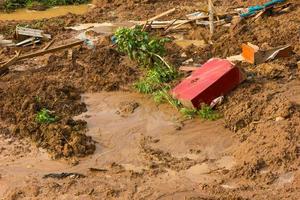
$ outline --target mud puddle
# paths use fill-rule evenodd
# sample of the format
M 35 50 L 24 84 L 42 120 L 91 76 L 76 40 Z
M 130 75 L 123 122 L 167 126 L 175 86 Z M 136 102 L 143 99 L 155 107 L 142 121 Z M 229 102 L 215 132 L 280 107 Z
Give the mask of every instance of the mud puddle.
M 94 4 L 83 4 L 81 5 L 74 5 L 58 6 L 51 8 L 48 9 L 44 11 L 39 11 L 24 9 L 19 9 L 14 12 L 9 13 L 1 12 L 0 13 L 0 20 L 8 21 L 9 20 L 34 20 L 47 19 L 51 18 L 65 15 L 69 13 L 82 15 L 86 13 L 94 7 Z M 95 1 L 91 2 L 95 4 Z
M 153 180 L 155 187 L 159 187 L 171 180 L 184 182 L 191 184 L 211 182 L 219 178 L 212 173 L 224 169 L 229 169 L 234 166 L 235 162 L 233 158 L 227 154 L 234 142 L 231 137 L 230 132 L 223 128 L 222 121 L 212 122 L 204 122 L 197 120 L 186 122 L 181 121 L 176 111 L 166 105 L 156 106 L 152 100 L 142 95 L 129 93 L 119 92 L 109 93 L 105 92 L 94 94 L 83 94 L 82 99 L 87 105 L 88 111 L 77 117 L 79 119 L 83 119 L 87 121 L 89 130 L 87 134 L 92 136 L 97 143 L 97 148 L 94 154 L 80 160 L 79 164 L 75 166 L 70 165 L 63 161 L 52 161 L 45 152 L 29 145 L 29 152 L 25 153 L 4 155 L 2 151 L 0 154 L 1 158 L 0 170 L 1 174 L 0 183 L 0 196 L 4 196 L 6 191 L 18 186 L 25 185 L 27 181 L 34 179 L 41 180 L 43 175 L 50 173 L 73 172 L 87 174 L 90 168 L 98 168 L 105 169 L 113 163 L 121 165 L 127 170 L 138 172 L 144 171 L 149 169 L 149 162 L 148 157 L 152 157 L 151 152 L 161 152 L 159 156 L 157 164 L 165 168 L 166 172 Z M 8 142 L 5 140 L 0 140 L 4 148 L 8 149 L 12 146 L 19 146 L 18 141 Z M 142 147 L 141 142 L 146 138 L 151 138 L 151 142 L 146 145 L 151 149 L 145 151 Z M 187 159 L 194 164 L 185 167 Z M 170 160 L 174 165 L 167 163 L 161 164 L 166 160 Z M 151 160 L 152 164 L 156 160 Z

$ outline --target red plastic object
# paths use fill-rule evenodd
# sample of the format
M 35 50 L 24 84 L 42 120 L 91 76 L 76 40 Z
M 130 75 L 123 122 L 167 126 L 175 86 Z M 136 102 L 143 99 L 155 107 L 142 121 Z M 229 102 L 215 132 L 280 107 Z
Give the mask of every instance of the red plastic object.
M 171 91 L 172 95 L 176 98 L 181 101 L 181 103 L 187 107 L 199 108 L 201 103 L 204 103 L 208 105 L 217 97 L 225 95 L 241 83 L 245 79 L 239 68 L 235 67 L 234 64 L 227 60 L 215 58 L 210 60 L 197 70 L 193 72 L 190 76 L 185 79 Z

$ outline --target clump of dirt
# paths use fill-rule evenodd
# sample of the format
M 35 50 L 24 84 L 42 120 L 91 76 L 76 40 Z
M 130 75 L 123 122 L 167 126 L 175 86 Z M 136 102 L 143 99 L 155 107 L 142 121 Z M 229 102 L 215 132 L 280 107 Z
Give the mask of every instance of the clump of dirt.
M 7 123 L 14 125 L 13 133 L 17 136 L 30 137 L 37 145 L 46 149 L 52 154 L 54 158 L 64 157 L 81 156 L 93 153 L 95 149 L 95 146 L 91 138 L 86 136 L 84 133 L 86 129 L 86 123 L 81 121 L 75 121 L 70 118 L 70 116 L 78 114 L 86 110 L 85 105 L 80 102 L 80 94 L 78 90 L 70 86 L 61 86 L 58 82 L 54 81 L 43 80 L 43 77 L 32 77 L 30 80 L 22 79 L 11 83 L 1 90 L 0 104 L 2 108 L 0 114 L 0 118 Z M 53 111 L 59 120 L 51 124 L 41 124 L 36 120 L 37 114 L 43 108 Z M 23 84 L 28 80 L 31 84 Z
M 126 117 L 134 113 L 134 111 L 141 105 L 137 102 L 133 101 L 127 102 L 129 101 L 124 101 L 126 102 L 121 102 L 117 111 L 115 112 L 118 114 L 123 117 Z
M 86 105 L 82 103 L 80 94 L 84 92 L 100 91 L 104 90 L 109 91 L 120 90 L 123 86 L 126 90 L 127 85 L 134 81 L 139 73 L 131 61 L 124 58 L 115 50 L 111 48 L 106 48 L 98 47 L 92 51 L 82 48 L 78 49 L 74 49 L 71 53 L 67 51 L 46 57 L 39 63 L 47 63 L 44 66 L 31 69 L 23 72 L 12 71 L 1 79 L 0 88 L 0 105 L 2 108 L 0 112 L 0 119 L 6 123 L 14 126 L 13 132 L 16 136 L 29 137 L 39 146 L 48 150 L 54 158 L 81 156 L 92 154 L 95 149 L 95 145 L 91 137 L 85 136 L 86 128 L 86 122 L 73 120 L 72 117 L 86 111 Z M 50 110 L 59 120 L 51 124 L 41 124 L 37 122 L 36 117 L 38 112 L 44 108 Z
M 198 162 L 194 160 L 187 158 L 179 158 L 173 157 L 170 153 L 157 149 L 153 149 L 150 144 L 156 142 L 156 140 L 151 137 L 145 137 L 141 140 L 140 144 L 140 148 L 141 152 L 145 159 L 150 161 L 150 168 L 159 169 L 163 171 L 166 169 L 164 168 L 171 169 L 177 171 L 185 170 L 197 164 Z

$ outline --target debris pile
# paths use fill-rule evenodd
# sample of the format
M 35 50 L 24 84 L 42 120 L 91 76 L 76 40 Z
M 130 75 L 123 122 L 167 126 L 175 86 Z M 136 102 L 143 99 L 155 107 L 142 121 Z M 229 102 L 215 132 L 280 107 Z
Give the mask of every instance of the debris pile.
M 218 123 L 224 125 L 236 143 L 224 153 L 235 158 L 236 162 L 232 168 L 217 169 L 206 174 L 209 180 L 211 174 L 215 174 L 221 179 L 213 183 L 208 181 L 201 189 L 205 194 L 212 194 L 212 199 L 227 197 L 232 194 L 235 200 L 244 195 L 248 198 L 261 199 L 280 195 L 282 191 L 275 184 L 286 173 L 299 173 L 299 129 L 300 108 L 299 91 L 300 48 L 299 43 L 299 2 L 291 0 L 258 0 L 254 2 L 208 1 L 203 2 L 175 0 L 171 1 L 144 1 L 122 0 L 118 1 L 100 1 L 94 12 L 81 16 L 69 15 L 54 19 L 44 20 L 43 29 L 32 29 L 37 22 L 28 22 L 27 26 L 18 26 L 19 22 L 7 22 L 10 28 L 0 27 L 0 128 L 19 138 L 28 138 L 38 146 L 46 150 L 55 159 L 65 159 L 70 160 L 94 154 L 96 147 L 96 141 L 86 133 L 89 127 L 85 121 L 73 119 L 88 109 L 82 101 L 81 94 L 90 92 L 114 91 L 139 92 L 159 103 L 169 103 L 174 108 L 163 107 L 174 111 L 172 121 L 178 121 L 181 127 L 164 134 L 157 133 L 158 139 L 141 145 L 132 151 L 142 150 L 143 157 L 135 159 L 142 165 L 145 160 L 156 170 L 145 169 L 139 174 L 131 172 L 130 181 L 140 175 L 140 180 L 145 190 L 165 173 L 166 177 L 175 176 L 176 181 L 190 173 L 190 177 L 199 175 L 198 169 L 207 168 L 215 162 L 204 156 L 203 162 L 196 155 L 184 152 L 172 152 L 176 147 L 170 147 L 167 152 L 160 150 L 161 145 L 172 144 L 171 136 L 182 137 L 179 130 L 201 121 L 223 119 L 216 122 L 203 122 L 209 124 Z M 120 122 L 131 123 L 145 107 L 141 102 L 123 99 L 114 111 L 108 111 L 104 114 L 115 114 Z M 68 182 L 68 176 L 84 183 L 91 177 L 78 173 L 51 173 L 44 176 L 45 179 L 61 179 Z M 133 141 L 150 130 L 135 127 L 126 134 Z M 89 166 L 92 174 L 112 173 L 103 166 Z M 283 192 L 287 195 L 296 196 L 295 192 L 299 187 L 296 182 Z M 179 144 L 197 146 L 201 138 L 195 137 L 192 142 Z M 123 176 L 126 170 L 122 168 L 122 173 L 111 174 L 114 180 Z M 142 189 L 135 185 L 132 197 Z M 129 196 L 121 191 L 116 196 L 121 198 Z M 189 192 L 188 187 L 179 183 L 183 190 Z M 149 119 L 141 117 L 139 123 L 144 123 Z M 152 120 L 161 127 L 155 115 Z M 202 120 L 188 120 L 199 116 Z M 257 198 L 253 191 L 261 191 Z M 12 26 L 16 35 L 10 34 Z M 108 148 L 114 145 L 108 138 L 109 142 Z M 198 181 L 197 188 L 193 188 L 193 193 L 199 189 Z M 153 197 L 154 192 L 150 191 L 148 196 Z M 62 25 L 61 29 L 52 28 Z M 101 128 L 97 134 L 101 137 Z M 194 150 L 200 154 L 202 150 Z M 55 23 L 62 20 L 62 24 Z M 147 180 L 142 178 L 147 175 Z M 121 187 L 126 191 L 126 186 Z

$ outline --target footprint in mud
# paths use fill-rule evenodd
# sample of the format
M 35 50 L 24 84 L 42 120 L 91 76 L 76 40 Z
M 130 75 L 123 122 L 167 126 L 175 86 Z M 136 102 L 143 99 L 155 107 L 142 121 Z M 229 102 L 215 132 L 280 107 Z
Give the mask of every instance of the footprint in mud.
M 133 101 L 124 101 L 119 104 L 118 109 L 116 112 L 116 114 L 120 115 L 122 117 L 127 117 L 132 114 L 134 113 L 134 111 L 141 105 L 137 102 Z

